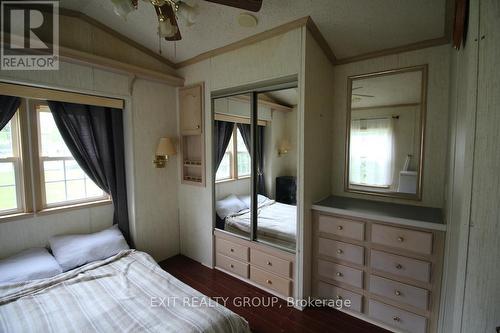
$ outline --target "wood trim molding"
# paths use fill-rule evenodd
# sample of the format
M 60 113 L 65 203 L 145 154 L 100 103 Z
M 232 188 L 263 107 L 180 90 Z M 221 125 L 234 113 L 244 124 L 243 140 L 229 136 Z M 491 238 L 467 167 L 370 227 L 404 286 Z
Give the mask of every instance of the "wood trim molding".
M 176 65 L 174 63 L 144 46 L 127 37 L 89 16 L 81 12 L 68 9 L 64 8 L 60 8 L 59 11 L 60 15 L 71 17 L 78 18 L 103 31 L 137 49 L 149 56 L 153 58 L 174 69 L 175 69 Z
M 418 106 L 422 104 L 420 103 L 401 103 L 399 104 L 385 105 L 373 106 L 367 107 L 363 107 L 351 108 L 351 110 L 356 110 L 358 111 L 363 110 L 367 110 L 385 108 L 394 108 L 403 107 Z
M 293 111 L 292 107 L 287 106 L 274 102 L 260 98 L 258 100 L 258 104 L 264 106 L 268 107 L 276 111 L 280 111 L 287 112 Z M 236 101 L 242 101 L 250 103 L 250 96 L 246 95 L 236 95 L 238 96 L 234 96 L 228 97 L 228 99 Z
M 449 43 L 449 38 L 444 36 L 438 38 L 426 40 L 397 47 L 367 53 L 356 56 L 346 58 L 338 59 L 334 65 L 339 65 L 366 60 L 368 59 L 386 56 L 421 49 L 447 44 Z
M 170 84 L 175 87 L 180 87 L 184 86 L 184 79 L 180 77 L 148 69 L 134 65 L 121 62 L 116 60 L 69 48 L 60 46 L 60 59 L 68 62 L 91 65 L 95 67 L 115 71 L 115 72 L 131 74 L 141 78 L 163 82 Z
M 82 104 L 123 109 L 124 105 L 124 101 L 120 99 L 105 97 L 59 90 L 36 87 L 25 85 L 0 82 L 0 94 L 34 99 L 51 100 L 55 100 L 63 102 L 77 103 Z
M 250 118 L 241 116 L 223 114 L 221 113 L 215 113 L 214 116 L 214 120 L 231 122 L 238 123 L 246 124 L 250 124 Z M 258 125 L 261 126 L 267 126 L 268 121 L 262 120 L 258 120 Z
M 306 22 L 306 26 L 318 44 L 332 64 L 333 65 L 337 64 L 337 59 L 328 43 L 311 17 L 309 15 Z
M 239 41 L 226 45 L 222 47 L 205 52 L 186 60 L 180 62 L 175 65 L 176 68 L 181 68 L 210 58 L 228 52 L 253 44 L 276 36 L 306 25 L 310 17 L 308 16 L 284 24 L 266 31 L 257 34 L 243 39 Z

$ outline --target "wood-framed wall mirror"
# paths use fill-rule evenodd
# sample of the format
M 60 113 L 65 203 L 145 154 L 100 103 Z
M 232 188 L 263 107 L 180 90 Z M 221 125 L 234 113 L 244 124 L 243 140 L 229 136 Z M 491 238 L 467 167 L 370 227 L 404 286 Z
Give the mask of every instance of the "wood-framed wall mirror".
M 214 181 L 214 194 L 215 228 L 233 235 L 291 252 L 296 251 L 297 219 L 297 174 L 298 156 L 297 137 L 298 95 L 297 81 L 284 83 L 227 94 L 212 93 L 212 102 Z
M 423 150 L 424 144 L 428 65 L 410 67 L 348 77 L 347 123 L 344 188 L 346 192 L 358 193 L 415 200 L 421 200 L 424 155 Z

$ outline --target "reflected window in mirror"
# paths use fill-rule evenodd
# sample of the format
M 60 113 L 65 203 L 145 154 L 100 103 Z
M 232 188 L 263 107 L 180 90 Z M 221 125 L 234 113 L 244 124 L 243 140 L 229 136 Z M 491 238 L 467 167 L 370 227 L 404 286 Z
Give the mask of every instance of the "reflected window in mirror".
M 294 87 L 285 89 L 267 90 L 255 94 L 233 95 L 213 99 L 213 114 L 214 136 L 213 147 L 215 162 L 215 223 L 217 229 L 248 239 L 290 251 L 295 251 L 296 246 L 297 214 L 296 200 L 297 194 L 297 111 L 298 89 Z M 250 100 L 255 95 L 257 102 L 254 106 Z M 254 144 L 254 157 L 250 153 Z
M 232 126 L 232 133 L 225 152 L 216 172 L 216 181 L 238 180 L 237 179 L 247 178 L 251 176 L 251 162 L 249 150 L 240 130 L 242 124 L 234 123 L 228 123 L 227 126 Z
M 427 65 L 349 77 L 348 83 L 350 99 L 348 110 L 346 158 L 346 191 L 405 198 L 417 200 L 421 198 L 421 185 L 423 160 L 422 147 L 424 131 L 423 124 L 425 117 Z

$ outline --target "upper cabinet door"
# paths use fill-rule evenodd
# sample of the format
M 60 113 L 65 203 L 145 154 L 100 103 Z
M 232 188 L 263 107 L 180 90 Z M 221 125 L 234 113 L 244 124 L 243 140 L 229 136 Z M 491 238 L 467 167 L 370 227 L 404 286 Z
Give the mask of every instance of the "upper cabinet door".
M 198 135 L 202 133 L 203 128 L 202 124 L 203 96 L 203 84 L 196 84 L 198 85 L 181 88 L 179 90 L 180 123 L 181 135 Z

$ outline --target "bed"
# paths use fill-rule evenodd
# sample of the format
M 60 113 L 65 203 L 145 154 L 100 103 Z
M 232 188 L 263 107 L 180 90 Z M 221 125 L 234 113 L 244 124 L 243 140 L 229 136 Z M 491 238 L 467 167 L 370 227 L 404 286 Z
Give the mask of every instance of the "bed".
M 233 332 L 250 332 L 247 322 L 242 318 L 221 305 L 193 289 L 166 272 L 146 253 L 134 250 L 126 250 L 106 259 L 93 262 L 50 278 L 0 285 L 0 332 Z
M 258 203 L 258 211 L 257 234 L 259 240 L 281 246 L 286 248 L 295 250 L 296 236 L 296 219 L 297 213 L 296 206 L 280 203 L 265 197 L 263 201 Z M 225 226 L 224 230 L 246 236 L 250 235 L 250 220 L 251 218 L 250 209 L 245 209 L 229 215 L 225 219 Z

